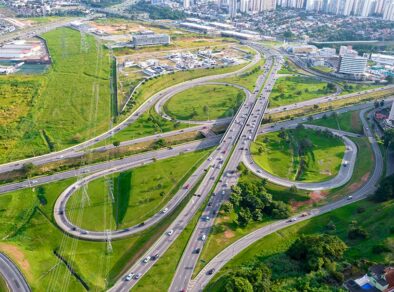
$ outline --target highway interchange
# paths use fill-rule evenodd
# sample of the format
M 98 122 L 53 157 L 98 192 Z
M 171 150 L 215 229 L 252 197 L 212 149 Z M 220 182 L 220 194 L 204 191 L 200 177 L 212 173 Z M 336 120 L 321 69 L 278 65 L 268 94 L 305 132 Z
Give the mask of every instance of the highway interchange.
M 324 103 L 328 101 L 356 96 L 361 93 L 339 96 L 324 97 L 274 109 L 268 109 L 268 98 L 275 83 L 278 72 L 284 61 L 280 53 L 255 44 L 249 43 L 258 53 L 250 64 L 235 72 L 218 75 L 203 77 L 172 86 L 157 93 L 147 100 L 125 120 L 105 133 L 80 144 L 61 151 L 0 165 L 0 172 L 7 172 L 19 169 L 28 161 L 38 165 L 69 158 L 80 157 L 87 152 L 108 150 L 114 146 L 102 146 L 93 150 L 88 148 L 107 139 L 128 126 L 154 105 L 157 111 L 165 117 L 161 109 L 165 102 L 176 93 L 203 84 L 215 84 L 214 80 L 241 74 L 259 62 L 262 53 L 267 61 L 262 69 L 262 75 L 257 79 L 255 89 L 252 93 L 242 88 L 246 94 L 245 100 L 234 117 L 224 121 L 202 121 L 195 124 L 204 124 L 190 128 L 122 142 L 122 146 L 140 142 L 148 141 L 181 133 L 185 131 L 202 130 L 211 124 L 220 123 L 230 123 L 224 135 L 205 139 L 155 151 L 148 152 L 116 160 L 99 163 L 81 168 L 36 178 L 26 181 L 0 186 L 0 194 L 15 190 L 73 177 L 84 177 L 68 187 L 59 197 L 54 207 L 54 217 L 59 228 L 75 237 L 87 240 L 106 241 L 108 232 L 95 232 L 82 229 L 69 221 L 66 215 L 66 202 L 74 192 L 93 180 L 159 160 L 185 153 L 216 146 L 210 157 L 200 165 L 185 183 L 188 187 L 180 188 L 166 206 L 169 210 L 164 213 L 159 211 L 142 224 L 110 232 L 111 239 L 122 238 L 139 232 L 154 225 L 174 210 L 187 196 L 193 187 L 198 187 L 196 192 L 169 227 L 130 269 L 128 269 L 109 291 L 129 291 L 148 270 L 154 265 L 154 261 L 143 262 L 146 257 L 157 254 L 163 255 L 194 216 L 205 200 L 209 198 L 209 202 L 203 212 L 203 217 L 209 216 L 211 220 L 199 220 L 183 254 L 172 282 L 170 291 L 201 291 L 213 276 L 207 274 L 207 270 L 214 269 L 213 275 L 219 271 L 231 258 L 258 240 L 269 234 L 296 222 L 278 221 L 253 232 L 226 248 L 211 261 L 206 266 L 194 280 L 190 279 L 199 256 L 194 251 L 202 248 L 213 224 L 222 202 L 227 199 L 238 179 L 237 166 L 241 161 L 257 175 L 271 180 L 280 185 L 289 186 L 296 184 L 298 188 L 313 190 L 337 187 L 346 183 L 351 177 L 357 154 L 357 148 L 351 140 L 346 137 L 354 134 L 330 130 L 343 139 L 347 148 L 344 159 L 349 162 L 348 167 L 342 165 L 338 176 L 326 182 L 310 184 L 290 182 L 273 176 L 256 166 L 249 153 L 250 144 L 258 134 L 294 127 L 300 122 L 304 122 L 304 118 L 278 123 L 270 127 L 260 125 L 265 114 L 279 112 Z M 373 191 L 383 172 L 383 159 L 373 134 L 364 116 L 371 107 L 370 103 L 353 106 L 361 110 L 360 117 L 364 126 L 364 132 L 372 146 L 376 162 L 373 174 L 367 183 L 353 194 L 352 201 L 345 198 L 312 210 L 307 217 L 298 217 L 298 222 L 325 213 L 365 197 Z M 4 258 L 0 258 L 0 270 L 9 270 L 7 279 L 18 277 L 17 283 L 23 291 L 29 291 L 28 286 L 24 288 L 24 281 Z M 125 281 L 125 277 L 131 273 L 139 273 L 139 279 Z

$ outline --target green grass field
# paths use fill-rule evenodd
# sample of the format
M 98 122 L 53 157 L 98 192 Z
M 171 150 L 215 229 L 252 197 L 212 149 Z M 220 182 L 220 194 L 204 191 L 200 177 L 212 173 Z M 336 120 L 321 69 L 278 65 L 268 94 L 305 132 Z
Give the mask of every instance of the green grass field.
M 318 71 L 319 71 L 323 73 L 329 73 L 335 70 L 329 67 L 323 66 L 315 66 L 311 68 Z
M 65 148 L 102 132 L 108 129 L 111 115 L 110 106 L 111 99 L 109 82 L 110 78 L 110 65 L 108 51 L 92 37 L 68 28 L 58 28 L 43 35 L 47 42 L 53 63 L 48 72 L 42 75 L 28 76 L 0 76 L 0 91 L 4 101 L 1 106 L 0 113 L 1 117 L 0 128 L 1 141 L 0 146 L 0 163 L 10 161 Z
M 322 134 L 310 129 L 297 129 L 290 131 L 286 131 L 289 137 L 285 139 L 280 138 L 277 133 L 269 133 L 258 137 L 255 143 L 251 144 L 251 152 L 256 163 L 265 170 L 275 175 L 292 180 L 296 180 L 310 182 L 315 181 L 315 182 L 327 180 L 335 176 L 339 170 L 345 149 L 343 142 L 339 139 Z M 307 139 L 313 144 L 312 148 L 306 150 L 306 154 L 300 155 L 301 143 Z M 305 163 L 305 167 L 303 167 L 302 159 Z
M 161 75 L 147 81 L 137 90 L 132 99 L 129 103 L 128 112 L 130 109 L 134 109 L 140 105 L 146 100 L 158 92 L 164 89 L 183 82 L 198 78 L 205 76 L 217 75 L 231 72 L 236 71 L 242 68 L 248 64 L 239 64 L 241 65 L 230 66 L 221 68 L 205 69 L 200 69 L 185 71 L 181 71 L 170 74 Z M 123 116 L 126 114 L 124 112 Z
M 224 283 L 222 276 L 234 269 L 258 258 L 263 262 L 267 262 L 274 257 L 282 255 L 297 237 L 303 234 L 310 234 L 323 233 L 327 232 L 327 225 L 330 221 L 337 227 L 333 233 L 345 241 L 349 247 L 345 254 L 345 260 L 350 262 L 356 260 L 365 259 L 377 262 L 391 262 L 394 258 L 393 253 L 386 253 L 376 254 L 372 252 L 372 247 L 377 244 L 383 243 L 387 246 L 394 248 L 394 234 L 390 231 L 392 228 L 392 214 L 394 211 L 394 201 L 389 202 L 382 204 L 378 204 L 364 200 L 312 219 L 297 224 L 274 233 L 263 238 L 252 245 L 240 253 L 226 265 L 206 288 L 206 291 L 222 291 Z M 355 221 L 369 232 L 369 238 L 362 240 L 349 240 L 347 237 L 347 232 L 352 221 Z M 292 277 L 290 276 L 286 278 L 287 282 Z
M 86 229 L 103 231 L 107 229 L 122 229 L 142 222 L 160 211 L 163 207 L 175 194 L 179 188 L 183 187 L 183 183 L 194 170 L 209 155 L 210 149 L 191 153 L 181 154 L 181 156 L 160 160 L 156 162 L 108 177 L 108 179 L 98 179 L 88 184 L 88 191 L 90 202 L 83 206 L 79 203 L 83 200 L 83 192 L 79 191 L 69 199 L 67 213 L 70 218 L 75 218 L 74 223 Z M 113 203 L 109 188 L 110 184 L 113 184 Z M 179 162 L 181 158 L 182 163 Z
M 182 202 L 177 210 L 156 225 L 145 231 L 121 240 L 112 241 L 113 252 L 108 252 L 106 243 L 76 240 L 62 233 L 55 224 L 52 216 L 54 203 L 60 193 L 76 179 L 69 179 L 64 181 L 49 184 L 35 188 L 16 191 L 0 196 L 0 251 L 5 253 L 16 263 L 23 273 L 34 291 L 57 291 L 61 290 L 72 291 L 85 291 L 82 285 L 69 271 L 64 264 L 54 255 L 54 250 L 61 254 L 78 274 L 88 285 L 90 290 L 103 291 L 117 279 L 121 273 L 141 256 L 144 251 L 165 231 L 187 202 Z M 76 214 L 71 220 L 76 221 L 82 214 Z
M 259 63 L 253 66 L 248 70 L 244 73 L 238 76 L 218 80 L 218 82 L 225 82 L 235 84 L 242 86 L 246 88 L 250 91 L 252 92 L 254 89 L 258 76 L 263 72 L 259 69 L 264 66 L 266 60 L 262 59 Z
M 353 132 L 358 134 L 362 134 L 363 130 L 362 124 L 359 115 L 359 111 L 352 111 L 344 113 L 337 115 L 331 115 L 324 118 L 319 119 L 306 123 L 311 124 L 341 130 L 349 132 Z
M 276 107 L 299 102 L 323 96 L 328 95 L 335 92 L 326 89 L 327 83 L 323 82 L 311 77 L 299 76 L 292 76 L 290 77 L 281 77 L 277 80 L 271 93 L 269 98 L 270 100 L 270 107 Z
M 240 89 L 231 86 L 219 85 L 202 85 L 188 89 L 173 96 L 164 106 L 164 111 L 175 119 L 184 120 L 210 120 L 232 116 L 241 104 L 245 97 L 244 92 Z

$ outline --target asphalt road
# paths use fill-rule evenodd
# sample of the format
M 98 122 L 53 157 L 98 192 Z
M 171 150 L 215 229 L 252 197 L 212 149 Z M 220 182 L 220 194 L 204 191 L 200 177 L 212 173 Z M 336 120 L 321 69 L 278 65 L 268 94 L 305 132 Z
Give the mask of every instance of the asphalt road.
M 211 229 L 222 202 L 230 195 L 232 186 L 236 185 L 239 177 L 237 167 L 242 160 L 248 144 L 252 141 L 257 133 L 266 109 L 268 105 L 268 98 L 276 79 L 276 73 L 281 67 L 282 59 L 268 54 L 266 65 L 270 68 L 272 67 L 272 71 L 267 74 L 263 74 L 258 80 L 254 91 L 256 100 L 249 115 L 245 114 L 241 116 L 244 120 L 242 122 L 245 126 L 239 136 L 234 147 L 233 153 L 221 177 L 221 181 L 216 187 L 211 198 L 195 228 L 186 248 L 184 251 L 171 284 L 170 291 L 180 291 L 187 288 L 192 276 L 193 271 L 197 263 L 199 256 L 198 250 L 202 250 L 205 243 L 205 238 L 209 233 Z M 239 122 L 237 117 L 235 122 Z
M 268 179 L 269 181 L 282 186 L 289 187 L 295 186 L 299 189 L 312 190 L 310 191 L 325 190 L 340 187 L 348 182 L 352 176 L 357 156 L 357 147 L 355 143 L 345 136 L 355 137 L 360 136 L 353 133 L 345 132 L 328 128 L 311 125 L 305 125 L 306 128 L 325 130 L 329 131 L 342 139 L 346 147 L 345 151 L 338 174 L 334 177 L 328 180 L 320 182 L 305 182 L 293 181 L 288 179 L 282 178 L 268 172 L 255 163 L 250 152 L 250 144 L 247 151 L 243 158 L 243 161 L 246 167 L 256 175 L 262 178 Z M 259 132 L 262 134 L 276 130 L 277 132 L 282 127 L 286 129 L 295 128 L 298 123 L 294 123 L 294 121 L 289 121 L 271 128 L 266 128 Z
M 116 160 L 107 161 L 82 167 L 78 169 L 68 170 L 70 171 L 59 172 L 52 175 L 36 177 L 36 178 L 10 184 L 0 185 L 0 194 L 22 189 L 34 187 L 51 182 L 67 179 L 67 178 L 84 176 L 90 173 L 112 169 L 117 167 L 121 168 L 125 165 L 143 163 L 149 163 L 156 159 L 158 160 L 176 156 L 180 154 L 180 153 L 191 152 L 201 149 L 212 147 L 218 144 L 220 137 L 213 137 L 191 142 L 172 147 L 172 149 L 162 149 L 160 150 L 147 152 L 131 156 Z
M 3 276 L 5 280 L 10 291 L 15 292 L 30 292 L 31 290 L 23 275 L 22 274 L 19 270 L 17 266 L 6 256 L 2 253 L 0 253 L 0 276 Z
M 375 167 L 372 175 L 366 184 L 352 194 L 352 199 L 344 198 L 316 209 L 311 210 L 310 214 L 303 217 L 299 215 L 294 217 L 297 221 L 291 222 L 288 220 L 281 220 L 261 228 L 243 237 L 226 248 L 209 262 L 189 284 L 188 291 L 202 291 L 216 273 L 235 256 L 254 243 L 264 237 L 279 230 L 287 227 L 301 221 L 307 220 L 311 218 L 331 211 L 351 203 L 355 201 L 363 199 L 374 192 L 377 184 L 383 173 L 384 162 L 378 145 L 371 130 L 368 125 L 364 115 L 369 109 L 363 109 L 360 113 L 360 117 L 364 126 L 364 132 L 370 142 L 375 158 Z M 211 275 L 207 275 L 207 271 L 215 269 Z
M 210 167 L 204 177 L 202 182 L 199 186 L 193 199 L 189 201 L 180 214 L 171 224 L 167 232 L 162 235 L 152 246 L 115 284 L 109 291 L 129 291 L 138 281 L 153 265 L 155 261 L 149 260 L 145 263 L 143 259 L 156 254 L 162 255 L 179 235 L 183 230 L 187 224 L 193 217 L 204 200 L 210 193 L 217 180 L 222 179 L 224 192 L 229 192 L 229 184 L 232 180 L 226 177 L 222 177 L 222 168 L 226 161 L 233 155 L 232 152 L 233 147 L 237 142 L 256 103 L 262 104 L 260 106 L 266 106 L 266 102 L 262 99 L 257 102 L 255 93 L 248 96 L 244 102 L 240 107 L 238 111 L 223 137 L 219 145 L 209 159 Z M 130 273 L 136 273 L 138 279 L 134 278 L 130 281 L 125 281 L 125 277 Z M 267 61 L 266 68 L 264 75 L 269 76 L 269 65 Z M 203 173 L 196 171 L 194 175 L 199 176 Z M 257 81 L 263 83 L 265 78 L 262 78 Z M 256 132 L 258 127 L 259 123 L 256 123 Z M 232 159 L 228 162 L 231 163 Z

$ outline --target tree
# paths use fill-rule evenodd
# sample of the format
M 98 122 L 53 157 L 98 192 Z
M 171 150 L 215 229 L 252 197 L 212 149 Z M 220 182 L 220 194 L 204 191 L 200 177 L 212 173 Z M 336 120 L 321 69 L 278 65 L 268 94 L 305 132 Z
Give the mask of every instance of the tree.
M 393 84 L 394 82 L 394 76 L 390 75 L 389 74 L 386 78 L 386 80 L 389 84 Z
M 206 116 L 208 116 L 208 121 L 209 119 L 209 109 L 208 105 L 204 105 L 203 107 L 203 111 Z
M 245 208 L 241 208 L 237 215 L 237 222 L 239 226 L 244 227 L 248 225 L 248 224 L 251 220 L 252 219 L 252 215 L 249 209 Z
M 277 89 L 279 93 L 284 94 L 285 90 L 285 87 L 283 83 L 279 83 L 277 86 Z
M 227 282 L 225 286 L 225 291 L 228 292 L 253 292 L 253 287 L 251 283 L 245 278 L 236 276 L 230 276 L 230 278 Z
M 225 213 L 228 214 L 233 210 L 233 204 L 231 202 L 227 201 L 223 203 L 222 208 Z
M 325 265 L 336 261 L 342 258 L 343 254 L 347 247 L 345 243 L 340 239 L 336 236 L 325 234 L 319 235 L 303 235 L 296 240 L 290 247 L 286 252 L 289 257 L 300 262 L 304 267 L 308 271 L 317 271 Z
M 35 172 L 36 168 L 36 167 L 33 163 L 29 162 L 30 163 L 25 163 L 22 168 L 24 173 L 29 177 L 30 176 Z
M 385 178 L 380 182 L 379 186 L 374 195 L 373 198 L 375 201 L 380 202 L 386 201 L 392 199 L 394 199 L 394 174 Z
M 289 39 L 293 38 L 294 35 L 293 34 L 289 29 L 288 31 L 284 32 L 283 36 L 285 36 L 283 37 Z
M 369 235 L 367 231 L 363 228 L 359 226 L 351 225 L 351 226 L 348 232 L 348 238 L 353 240 L 360 239 L 365 239 L 369 237 Z
M 113 141 L 113 143 L 112 143 L 114 147 L 119 147 L 120 145 L 120 141 Z

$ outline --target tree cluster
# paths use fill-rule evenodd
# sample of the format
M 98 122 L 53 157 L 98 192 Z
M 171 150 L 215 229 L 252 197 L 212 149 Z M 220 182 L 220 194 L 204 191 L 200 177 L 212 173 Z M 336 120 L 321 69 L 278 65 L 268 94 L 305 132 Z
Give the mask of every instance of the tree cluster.
M 393 199 L 394 199 L 394 175 L 390 175 L 382 180 L 379 185 L 378 189 L 376 191 L 373 197 L 374 200 L 380 202 L 387 201 Z
M 148 13 L 150 18 L 153 19 L 166 19 L 177 20 L 184 19 L 185 15 L 183 11 L 175 10 L 171 8 L 166 6 L 152 5 L 150 3 L 141 1 L 136 4 L 132 5 L 128 10 L 131 12 L 144 12 Z
M 280 201 L 274 201 L 271 196 L 264 187 L 264 183 L 256 184 L 248 182 L 240 182 L 238 185 L 233 187 L 231 196 L 230 197 L 230 202 L 233 206 L 226 206 L 227 209 L 234 209 L 237 214 L 237 223 L 242 227 L 247 226 L 250 221 L 253 220 L 258 222 L 263 220 L 266 215 L 276 219 L 282 219 L 290 217 L 291 211 L 290 206 Z
M 303 235 L 294 242 L 287 251 L 287 255 L 291 258 L 300 262 L 304 269 L 309 272 L 312 271 L 317 271 L 324 267 L 329 265 L 341 259 L 347 247 L 345 243 L 341 239 L 336 236 L 325 234 L 319 235 Z
M 263 292 L 270 291 L 271 281 L 271 276 L 272 272 L 267 266 L 262 263 L 258 263 L 250 268 L 246 269 L 240 269 L 233 272 L 228 276 L 224 289 L 227 292 Z

